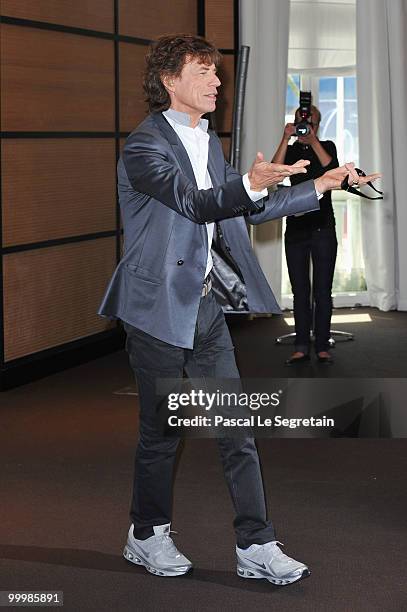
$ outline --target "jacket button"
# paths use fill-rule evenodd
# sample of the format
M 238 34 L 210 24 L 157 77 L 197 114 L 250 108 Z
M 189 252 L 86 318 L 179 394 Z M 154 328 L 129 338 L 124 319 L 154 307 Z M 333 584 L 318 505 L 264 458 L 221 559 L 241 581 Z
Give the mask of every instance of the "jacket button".
M 177 261 L 177 265 L 181 266 L 182 264 L 183 266 L 184 261 L 181 259 Z

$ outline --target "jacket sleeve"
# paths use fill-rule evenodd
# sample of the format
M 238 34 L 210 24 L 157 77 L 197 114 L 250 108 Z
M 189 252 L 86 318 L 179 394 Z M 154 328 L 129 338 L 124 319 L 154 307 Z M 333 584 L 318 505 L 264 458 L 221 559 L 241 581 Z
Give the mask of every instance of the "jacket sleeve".
M 246 216 L 246 220 L 251 224 L 255 225 L 275 219 L 320 209 L 318 199 L 316 195 L 314 180 L 309 180 L 295 186 L 287 187 L 279 186 L 276 191 L 271 191 L 267 197 L 257 202 L 262 207 L 255 211 L 251 212 Z M 231 181 L 241 175 L 226 161 L 226 178 Z
M 134 190 L 152 197 L 195 223 L 202 223 L 214 221 L 258 210 L 261 204 L 252 202 L 245 190 L 239 173 L 234 180 L 213 188 L 200 191 L 166 153 L 166 146 L 162 145 L 147 132 L 139 131 L 130 136 L 123 150 L 122 159 L 129 181 Z
M 270 192 L 268 198 L 263 198 L 263 206 L 262 210 L 252 213 L 247 216 L 247 221 L 251 224 L 258 224 L 285 216 L 288 216 L 320 209 L 313 179 L 290 187 L 279 187 L 275 192 Z
M 239 176 L 241 180 L 242 176 L 227 160 L 225 160 L 226 172 L 226 180 L 229 181 L 236 180 Z

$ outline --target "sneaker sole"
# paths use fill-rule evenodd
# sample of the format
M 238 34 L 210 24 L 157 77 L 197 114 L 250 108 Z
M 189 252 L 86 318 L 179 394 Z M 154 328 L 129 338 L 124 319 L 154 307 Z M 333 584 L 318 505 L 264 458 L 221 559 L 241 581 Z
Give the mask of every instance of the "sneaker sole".
M 123 556 L 125 560 L 136 565 L 140 565 L 144 567 L 150 573 L 154 575 L 171 577 L 172 576 L 180 576 L 185 574 L 192 569 L 192 565 L 191 567 L 185 566 L 173 570 L 158 568 L 151 565 L 145 560 L 135 551 L 126 545 L 123 551 Z
M 311 573 L 308 568 L 305 568 L 300 575 L 295 576 L 291 578 L 279 578 L 271 576 L 268 574 L 262 573 L 256 570 L 245 568 L 237 565 L 237 575 L 242 578 L 255 579 L 265 579 L 275 585 L 282 586 L 288 585 L 310 576 Z

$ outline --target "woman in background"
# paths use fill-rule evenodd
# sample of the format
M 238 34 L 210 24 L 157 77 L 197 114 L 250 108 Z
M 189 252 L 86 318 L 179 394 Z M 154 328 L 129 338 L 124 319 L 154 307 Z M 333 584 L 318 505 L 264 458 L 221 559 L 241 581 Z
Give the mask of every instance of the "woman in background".
M 324 194 L 319 201 L 320 210 L 294 216 L 286 217 L 285 248 L 288 271 L 294 298 L 295 338 L 295 350 L 285 365 L 292 365 L 310 360 L 310 332 L 312 325 L 312 313 L 310 275 L 310 259 L 312 260 L 313 280 L 313 295 L 315 302 L 315 352 L 320 363 L 331 364 L 333 360 L 329 352 L 330 326 L 332 310 L 332 301 L 331 292 L 337 252 L 337 241 L 335 229 L 335 219 L 332 206 L 331 191 Z M 307 169 L 307 174 L 299 174 L 291 177 L 291 184 L 296 184 L 306 180 L 318 178 L 328 170 L 339 166 L 335 144 L 331 141 L 320 141 L 317 135 L 321 118 L 319 109 L 312 105 L 309 121 L 309 135 L 299 137 L 294 144 L 288 145 L 289 140 L 296 132 L 295 124 L 288 123 L 285 127 L 282 139 L 272 161 L 276 163 L 292 164 L 301 159 L 307 159 L 311 162 Z M 300 109 L 296 110 L 295 123 L 301 122 Z

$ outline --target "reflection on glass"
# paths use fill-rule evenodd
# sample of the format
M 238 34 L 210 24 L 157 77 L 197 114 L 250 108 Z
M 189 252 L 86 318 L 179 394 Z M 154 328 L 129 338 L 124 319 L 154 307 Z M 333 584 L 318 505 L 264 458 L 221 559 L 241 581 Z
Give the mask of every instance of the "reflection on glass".
M 349 77 L 323 77 L 319 79 L 319 108 L 322 115 L 322 119 L 320 129 L 320 136 L 321 140 L 329 139 L 335 142 L 338 152 L 338 156 L 340 164 L 353 160 L 357 165 L 359 160 L 358 141 L 358 132 L 356 86 L 356 77 L 351 76 Z
M 287 83 L 286 104 L 286 115 L 294 116 L 295 111 L 298 107 L 299 100 L 300 84 L 300 75 L 288 75 Z

